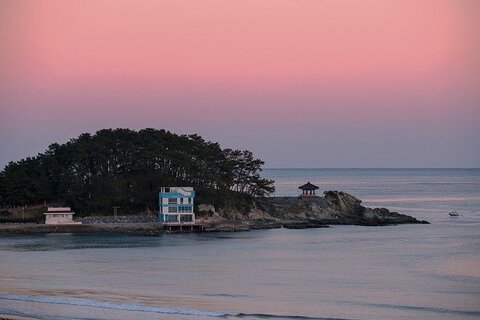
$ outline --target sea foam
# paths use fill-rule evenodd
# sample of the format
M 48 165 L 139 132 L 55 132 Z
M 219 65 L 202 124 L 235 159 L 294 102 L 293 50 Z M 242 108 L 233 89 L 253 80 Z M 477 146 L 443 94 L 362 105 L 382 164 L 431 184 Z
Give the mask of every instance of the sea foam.
M 157 313 L 162 314 L 173 314 L 204 317 L 225 317 L 229 314 L 220 312 L 214 312 L 184 308 L 172 307 L 158 307 L 133 304 L 117 303 L 99 300 L 73 297 L 57 296 L 46 296 L 44 295 L 32 296 L 13 294 L 0 294 L 0 300 L 21 301 L 48 304 L 54 304 L 76 306 L 81 306 L 114 310 Z

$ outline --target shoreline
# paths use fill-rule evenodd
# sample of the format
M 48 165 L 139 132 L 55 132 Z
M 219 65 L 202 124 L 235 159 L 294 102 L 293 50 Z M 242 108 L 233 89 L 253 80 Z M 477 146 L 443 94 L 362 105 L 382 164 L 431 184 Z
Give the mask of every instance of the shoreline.
M 14 224 L 4 225 L 0 224 L 0 235 L 28 235 L 58 233 L 91 234 L 128 234 L 133 235 L 156 236 L 173 233 L 199 233 L 222 232 L 243 232 L 253 230 L 260 230 L 282 228 L 282 227 L 294 229 L 313 228 L 325 228 L 329 226 L 312 223 L 314 224 L 308 225 L 303 222 L 285 224 L 268 222 L 264 223 L 253 222 L 247 223 L 235 223 L 229 222 L 210 224 L 197 224 L 194 226 L 202 226 L 203 231 L 192 231 L 187 229 L 168 231 L 168 226 L 158 222 L 152 222 L 150 223 L 102 223 L 92 224 L 70 225 L 21 224 Z M 188 228 L 192 225 L 184 225 Z
M 97 224 L 56 225 L 36 224 L 30 224 L 26 225 L 24 224 L 0 225 L 0 234 L 27 234 L 25 235 L 34 234 L 64 233 L 87 234 L 100 234 L 105 233 L 116 234 L 149 235 L 158 235 L 163 232 L 164 226 L 160 223 L 99 223 Z
M 400 223 L 380 224 L 336 223 L 325 223 L 321 221 L 296 221 L 268 222 L 249 221 L 233 224 L 231 222 L 219 223 L 214 225 L 202 224 L 204 231 L 192 231 L 188 230 L 178 231 L 167 231 L 165 225 L 156 222 L 152 223 L 107 223 L 72 225 L 56 225 L 34 224 L 25 225 L 21 224 L 11 225 L 0 225 L 0 235 L 34 235 L 58 233 L 89 234 L 121 234 L 151 236 L 159 236 L 163 234 L 194 233 L 235 232 L 244 232 L 256 230 L 281 229 L 279 228 L 292 229 L 329 228 L 335 225 L 354 225 L 368 227 L 377 227 L 393 225 L 397 225 Z M 418 224 L 428 224 L 428 222 L 419 222 Z
M 283 228 L 292 229 L 325 228 L 336 225 L 382 226 L 404 224 L 428 224 L 429 222 L 396 212 L 392 212 L 385 208 L 369 208 L 361 205 L 361 200 L 349 194 L 339 191 L 326 191 L 324 197 L 310 197 L 306 199 L 295 197 L 274 197 L 259 199 L 249 208 L 243 211 L 233 208 L 224 208 L 209 214 L 199 215 L 195 224 L 165 224 L 146 219 L 111 221 L 107 219 L 98 219 L 80 224 L 0 224 L 0 234 L 38 234 L 61 233 L 96 234 L 106 233 L 111 234 L 127 234 L 151 236 L 157 236 L 168 233 L 202 232 L 235 232 L 265 229 Z

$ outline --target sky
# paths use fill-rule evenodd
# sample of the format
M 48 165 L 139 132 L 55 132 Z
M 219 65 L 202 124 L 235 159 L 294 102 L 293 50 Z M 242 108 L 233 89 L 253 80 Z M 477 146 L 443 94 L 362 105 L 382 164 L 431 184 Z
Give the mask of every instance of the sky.
M 13 161 L 42 152 L 53 142 L 63 143 L 83 132 L 92 132 L 104 128 L 163 128 L 179 134 L 197 133 L 208 140 L 217 141 L 225 148 L 248 149 L 265 162 L 265 167 L 365 168 L 384 167 L 480 167 L 480 0 L 364 0 L 360 1 L 328 0 L 161 0 L 0 0 L 0 168 Z

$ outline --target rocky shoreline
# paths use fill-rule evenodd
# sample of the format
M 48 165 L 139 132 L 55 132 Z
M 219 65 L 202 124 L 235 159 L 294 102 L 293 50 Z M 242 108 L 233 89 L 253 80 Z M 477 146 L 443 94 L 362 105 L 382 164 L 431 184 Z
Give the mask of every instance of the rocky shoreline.
M 267 204 L 266 209 L 269 215 L 281 221 L 310 222 L 313 224 L 338 225 L 348 225 L 379 226 L 401 224 L 429 224 L 425 220 L 420 221 L 413 217 L 395 212 L 392 212 L 385 208 L 369 208 L 361 205 L 361 200 L 347 193 L 339 191 L 326 191 L 323 197 L 319 197 L 308 200 L 302 200 L 297 198 L 287 197 L 270 198 L 266 199 Z
M 70 225 L 56 225 L 34 224 L 6 224 L 0 225 L 0 234 L 37 234 L 60 233 L 92 234 L 100 234 L 104 233 L 119 234 L 146 235 L 160 235 L 164 230 L 164 226 L 160 223 L 155 222 L 151 223 L 104 223 L 92 224 Z
M 206 226 L 211 225 L 211 229 L 220 228 L 225 229 L 225 225 L 229 225 L 238 229 L 241 225 L 247 229 L 263 229 L 280 227 L 294 229 L 318 228 L 336 225 L 380 226 L 402 224 L 428 224 L 428 222 L 410 216 L 392 212 L 385 208 L 369 208 L 361 205 L 362 201 L 347 193 L 339 191 L 326 191 L 323 197 L 314 197 L 307 199 L 301 199 L 297 197 L 269 197 L 255 202 L 253 206 L 244 212 L 233 209 L 224 209 L 215 214 L 204 217 L 203 222 Z
M 369 208 L 361 205 L 361 200 L 349 194 L 339 191 L 326 191 L 323 197 L 313 197 L 309 199 L 300 199 L 296 197 L 272 197 L 256 200 L 251 207 L 244 210 L 240 210 L 232 208 L 224 208 L 216 212 L 203 213 L 198 215 L 197 223 L 203 225 L 203 232 L 223 232 L 246 231 L 259 229 L 286 228 L 292 229 L 323 228 L 332 225 L 346 225 L 379 226 L 402 224 L 429 224 L 425 220 L 420 221 L 410 216 L 392 212 L 385 208 Z M 36 234 L 59 233 L 106 233 L 133 234 L 155 236 L 167 232 L 164 225 L 144 216 L 133 216 L 133 220 L 131 219 L 105 217 L 101 219 L 93 217 L 86 217 L 83 224 L 79 225 L 12 224 L 0 224 L 0 234 Z

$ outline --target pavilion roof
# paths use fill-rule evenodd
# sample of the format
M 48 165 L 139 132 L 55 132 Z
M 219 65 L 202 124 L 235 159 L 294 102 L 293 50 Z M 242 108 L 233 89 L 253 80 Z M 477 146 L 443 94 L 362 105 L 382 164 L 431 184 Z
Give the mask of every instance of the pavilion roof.
M 314 185 L 309 182 L 307 182 L 307 183 L 299 187 L 299 189 L 306 190 L 314 190 L 319 189 L 319 187 Z

